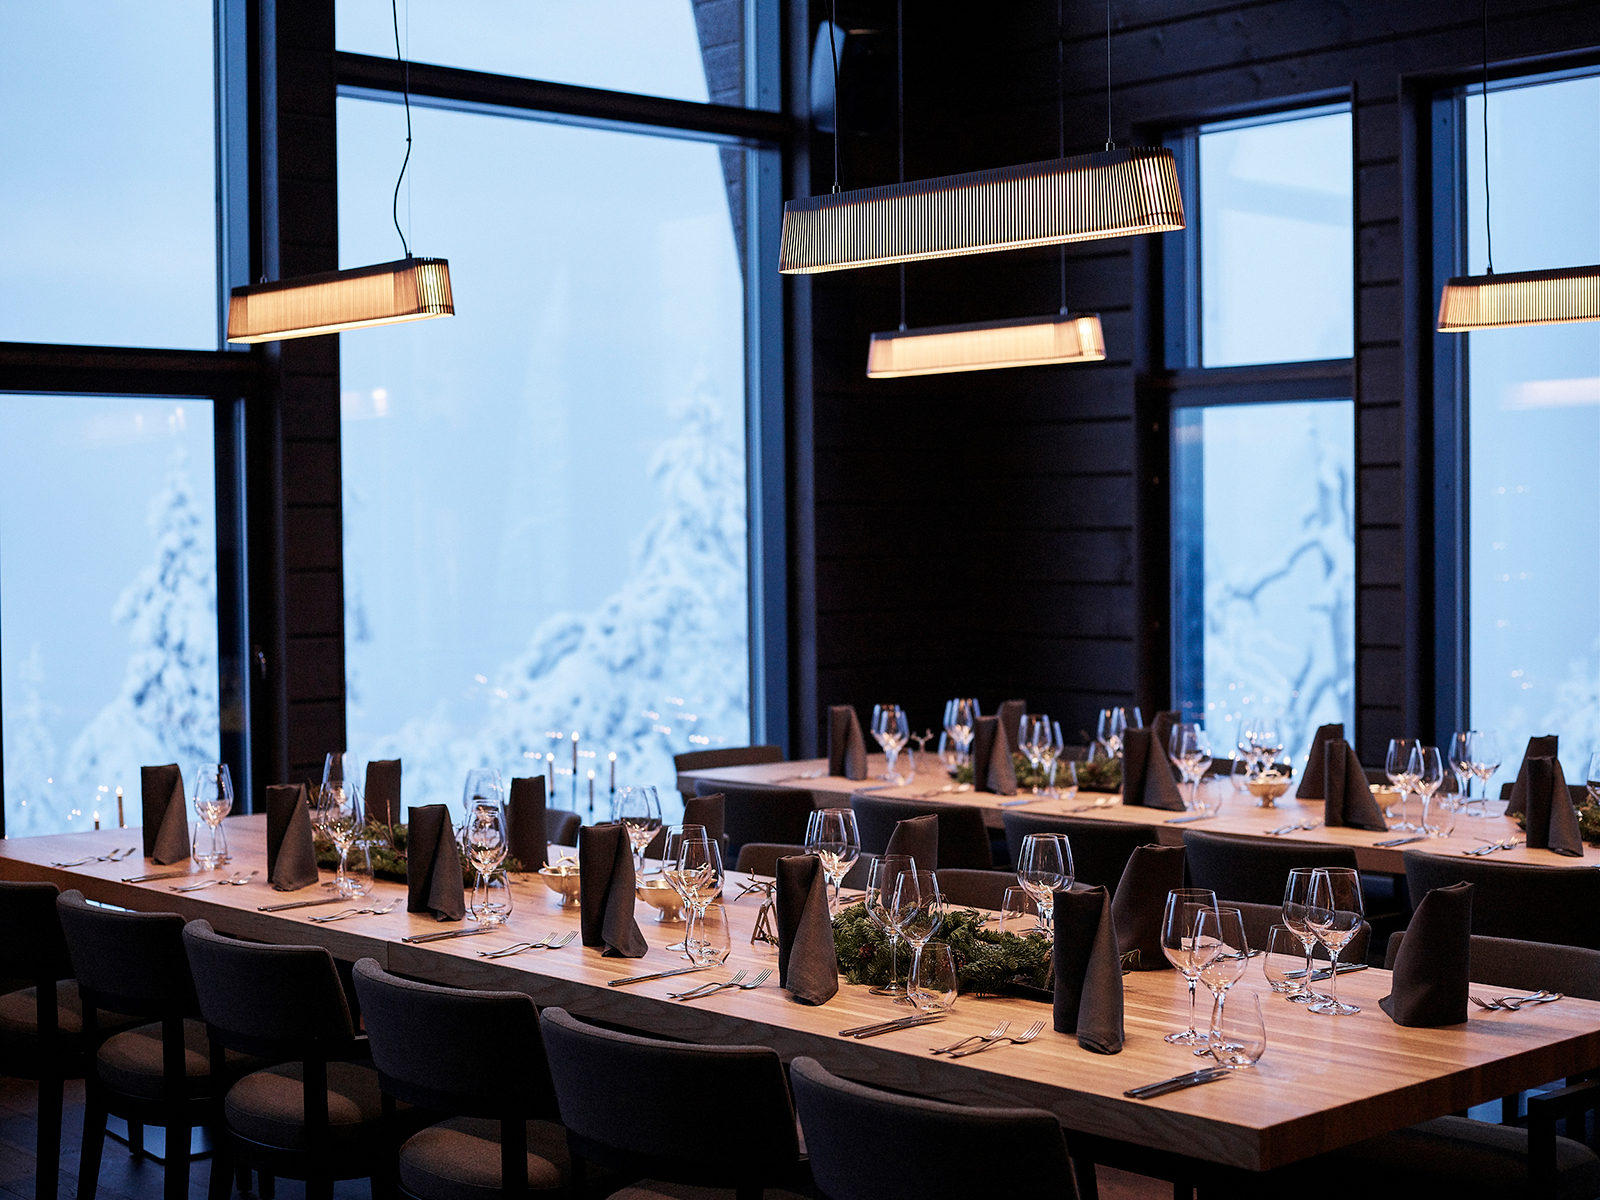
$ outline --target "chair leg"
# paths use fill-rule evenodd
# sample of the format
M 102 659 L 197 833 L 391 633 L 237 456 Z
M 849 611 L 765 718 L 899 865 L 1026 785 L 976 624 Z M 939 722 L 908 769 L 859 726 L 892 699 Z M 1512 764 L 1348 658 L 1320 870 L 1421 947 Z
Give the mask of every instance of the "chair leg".
M 95 1101 L 92 1090 L 86 1100 L 82 1133 L 77 1191 L 77 1200 L 94 1200 L 96 1195 L 106 1133 L 107 1112 Z
M 63 1082 L 60 1077 L 40 1079 L 37 1127 L 35 1200 L 57 1200 L 59 1181 L 63 1092 Z
M 134 1158 L 142 1158 L 144 1154 L 144 1123 L 130 1120 L 127 1122 L 128 1134 L 127 1140 L 130 1153 Z
M 307 1200 L 332 1200 L 333 1192 L 333 1183 L 331 1179 L 322 1178 L 306 1181 L 305 1190 Z
M 1077 1185 L 1079 1200 L 1099 1200 L 1096 1166 L 1092 1160 L 1081 1158 L 1071 1158 L 1071 1165 Z
M 237 1190 L 241 1193 L 248 1193 L 251 1189 L 251 1169 L 240 1164 L 235 1171 L 235 1183 Z
M 228 1136 L 225 1130 L 212 1128 L 211 1133 L 213 1146 L 208 1179 L 207 1200 L 230 1200 L 235 1171 L 235 1166 L 228 1144 Z M 240 1191 L 244 1191 L 248 1181 L 248 1171 L 242 1167 L 237 1170 L 242 1180 Z
M 275 1176 L 258 1172 L 259 1180 L 259 1185 L 257 1193 L 259 1200 L 275 1200 Z
M 166 1158 L 164 1172 L 164 1200 L 187 1200 L 190 1180 L 192 1127 L 186 1123 L 167 1125 L 165 1129 L 166 1147 Z M 225 1168 L 219 1173 L 226 1180 L 230 1173 Z

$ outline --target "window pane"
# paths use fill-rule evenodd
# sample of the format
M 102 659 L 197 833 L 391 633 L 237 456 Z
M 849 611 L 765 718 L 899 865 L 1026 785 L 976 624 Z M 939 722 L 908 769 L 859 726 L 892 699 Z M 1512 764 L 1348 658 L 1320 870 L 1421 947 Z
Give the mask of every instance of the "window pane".
M 211 349 L 218 345 L 212 0 L 152 0 L 137 5 L 65 0 L 44 4 L 0 5 L 0 154 L 0 226 L 6 250 L 0 257 L 0 340 Z
M 606 89 L 695 101 L 742 105 L 743 0 L 494 0 L 408 0 L 400 6 L 401 44 L 413 61 Z M 390 0 L 337 0 L 337 48 L 382 57 L 394 57 L 395 45 Z
M 1564 767 L 1572 781 L 1583 780 L 1589 754 L 1600 742 L 1600 324 L 1578 324 L 1489 331 L 1469 334 L 1469 523 L 1470 714 L 1473 727 L 1500 731 L 1508 764 L 1515 764 L 1528 735 L 1559 733 Z M 1600 80 L 1593 77 L 1497 91 L 1490 98 L 1490 155 L 1495 269 L 1501 272 L 1600 263 L 1600 226 L 1593 217 L 1600 204 Z M 1481 97 L 1466 98 L 1469 260 L 1472 274 L 1486 269 Z
M 96 811 L 107 828 L 117 823 L 115 788 L 124 788 L 127 824 L 141 825 L 139 766 L 177 762 L 189 783 L 199 762 L 217 761 L 219 750 L 214 477 L 212 406 L 210 400 L 0 395 L 0 728 L 3 732 L 5 828 L 8 837 L 88 828 Z
M 1353 274 L 1351 118 L 1348 111 L 1263 124 L 1202 129 L 1199 138 L 1200 215 L 1201 365 L 1211 367 L 1351 357 L 1353 350 Z
M 1173 422 L 1174 672 L 1177 705 L 1205 721 L 1216 754 L 1226 754 L 1237 741 L 1240 719 L 1260 711 L 1281 715 L 1286 748 L 1298 770 L 1318 724 L 1341 721 L 1353 732 L 1354 549 L 1353 494 L 1354 461 L 1353 404 L 1349 399 L 1175 409 Z
M 671 754 L 699 747 L 748 744 L 743 288 L 718 149 L 711 145 L 483 115 L 416 108 L 412 196 L 418 252 L 449 256 L 458 317 L 344 335 L 341 340 L 348 708 L 350 748 L 363 757 L 404 756 L 408 796 L 453 797 L 471 765 L 527 775 L 557 733 L 581 733 L 581 772 L 596 768 L 602 815 L 607 801 L 606 753 L 618 753 L 617 781 L 656 783 L 674 801 Z M 346 98 L 339 105 L 341 254 L 345 265 L 393 258 L 398 250 L 388 211 L 404 117 L 399 106 Z

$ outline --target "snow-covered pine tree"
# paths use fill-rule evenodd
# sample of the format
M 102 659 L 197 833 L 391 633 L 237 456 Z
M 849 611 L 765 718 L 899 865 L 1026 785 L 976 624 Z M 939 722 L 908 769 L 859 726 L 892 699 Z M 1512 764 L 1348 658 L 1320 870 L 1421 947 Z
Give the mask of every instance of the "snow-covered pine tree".
M 48 725 L 52 708 L 44 698 L 44 675 L 38 642 L 33 643 L 28 657 L 15 667 L 13 682 L 18 699 L 7 706 L 3 714 L 6 822 L 8 836 L 26 836 L 66 829 L 65 808 L 58 815 L 54 798 L 69 794 L 55 782 L 58 770 L 57 749 Z

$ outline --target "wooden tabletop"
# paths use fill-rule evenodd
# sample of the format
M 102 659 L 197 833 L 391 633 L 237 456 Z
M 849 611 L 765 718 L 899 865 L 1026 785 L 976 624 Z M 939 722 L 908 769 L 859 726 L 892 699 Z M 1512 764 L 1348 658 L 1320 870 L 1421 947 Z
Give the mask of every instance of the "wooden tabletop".
M 1434 811 L 1430 818 L 1442 823 L 1452 836 L 1415 842 L 1403 847 L 1381 847 L 1374 843 L 1407 835 L 1397 828 L 1387 833 L 1322 825 L 1323 801 L 1299 801 L 1292 790 L 1270 809 L 1258 807 L 1253 797 L 1237 794 L 1226 779 L 1208 780 L 1202 787 L 1223 798 L 1216 817 L 1185 821 L 1188 814 L 1122 804 L 1114 794 L 1080 792 L 1072 798 L 1052 799 L 1022 793 L 1012 798 L 987 792 L 946 790 L 951 782 L 934 760 L 918 756 L 919 769 L 911 784 L 897 785 L 884 782 L 885 758 L 871 755 L 867 780 L 855 781 L 826 774 L 827 760 L 819 759 L 680 772 L 679 789 L 693 792 L 695 780 L 754 785 L 776 785 L 810 789 L 817 799 L 847 805 L 850 796 L 860 793 L 976 806 L 983 810 L 987 826 L 999 830 L 1008 811 L 1150 825 L 1162 844 L 1181 845 L 1185 829 L 1234 835 L 1268 837 L 1267 831 L 1295 822 L 1316 823 L 1318 827 L 1273 838 L 1345 845 L 1354 848 L 1361 870 L 1399 874 L 1404 872 L 1402 853 L 1412 849 L 1454 857 L 1488 842 L 1522 838 L 1516 822 L 1502 816 L 1473 817 Z M 1568 858 L 1548 850 L 1520 847 L 1490 855 L 1492 861 L 1577 869 L 1600 867 L 1600 853 L 1590 849 L 1583 858 Z M 1408 811 L 1414 820 L 1421 808 L 1415 797 L 1408 800 Z
M 1126 976 L 1126 1049 L 1118 1056 L 1095 1055 L 1049 1027 L 1032 1046 L 1000 1048 L 956 1062 L 929 1056 L 928 1049 L 1011 1020 L 1013 1033 L 1052 1014 L 1049 1005 L 1023 999 L 962 997 L 943 1023 L 859 1042 L 839 1037 L 840 1030 L 905 1013 L 863 987 L 845 985 L 825 1007 L 803 1006 L 775 985 L 681 1004 L 667 997 L 699 980 L 725 977 L 722 970 L 613 989 L 607 980 L 685 965 L 663 946 L 681 937 L 682 925 L 656 925 L 653 910 L 641 902 L 636 911 L 651 950 L 640 960 L 607 958 L 576 941 L 564 948 L 486 962 L 477 952 L 578 927 L 578 917 L 532 876 L 516 878 L 515 908 L 506 932 L 423 945 L 403 945 L 402 936 L 445 928 L 428 916 L 405 913 L 403 885 L 379 882 L 374 901 L 399 901 L 392 913 L 321 925 L 307 919 L 339 905 L 266 915 L 258 906 L 329 895 L 320 885 L 286 895 L 264 884 L 264 817 L 229 818 L 230 870 L 261 871 L 250 884 L 181 894 L 169 889 L 184 880 L 130 884 L 123 877 L 161 869 L 137 859 L 62 869 L 49 864 L 138 843 L 138 830 L 111 830 L 0 841 L 0 878 L 48 880 L 109 904 L 207 919 L 220 931 L 277 944 L 321 944 L 344 960 L 368 956 L 404 975 L 451 985 L 523 991 L 542 1006 L 560 1005 L 582 1016 L 694 1042 L 770 1045 L 786 1060 L 805 1053 L 847 1077 L 953 1102 L 1045 1107 L 1070 1130 L 1248 1169 L 1266 1169 L 1600 1065 L 1600 1004 L 1570 999 L 1517 1012 L 1473 1013 L 1465 1025 L 1424 1031 L 1395 1026 L 1375 1003 L 1389 990 L 1389 975 L 1374 968 L 1340 978 L 1340 995 L 1364 1010 L 1352 1018 L 1319 1017 L 1270 993 L 1256 968 L 1236 988 L 1261 994 L 1269 1046 L 1259 1068 L 1147 1103 L 1126 1099 L 1122 1091 L 1195 1068 L 1191 1050 L 1161 1040 L 1186 1020 L 1186 989 L 1176 971 L 1143 972 Z M 735 942 L 726 971 L 777 969 L 776 949 L 749 942 L 758 902 L 732 900 L 727 906 Z M 194 872 L 195 881 L 224 873 Z

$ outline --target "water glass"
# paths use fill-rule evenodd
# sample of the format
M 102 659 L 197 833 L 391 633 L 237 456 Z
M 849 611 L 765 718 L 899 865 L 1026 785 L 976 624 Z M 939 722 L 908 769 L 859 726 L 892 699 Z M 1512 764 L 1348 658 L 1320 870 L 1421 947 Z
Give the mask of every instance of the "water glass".
M 1472 744 L 1472 772 L 1480 781 L 1480 816 L 1486 816 L 1489 797 L 1488 782 L 1500 766 L 1502 759 L 1502 749 L 1499 735 L 1493 731 L 1475 731 Z
M 1266 1038 L 1259 994 L 1251 991 L 1239 994 L 1218 1016 L 1211 1037 L 1210 1052 L 1219 1064 L 1230 1069 L 1251 1068 L 1258 1062 L 1265 1050 Z
M 197 774 L 192 807 L 201 821 L 195 830 L 192 842 L 192 855 L 200 865 L 209 869 L 227 862 L 229 858 L 226 835 L 220 822 L 232 811 L 233 792 L 228 764 L 201 764 Z
M 1448 811 L 1465 811 L 1471 799 L 1471 783 L 1475 776 L 1472 770 L 1472 743 L 1475 731 L 1454 731 L 1449 742 L 1446 764 L 1456 778 L 1457 790 L 1455 798 L 1441 797 L 1441 806 Z
M 1166 1035 L 1165 1042 L 1176 1044 L 1199 1045 L 1207 1038 L 1195 1029 L 1195 993 L 1200 974 L 1209 959 L 1221 946 L 1215 941 L 1202 941 L 1199 932 L 1200 915 L 1206 912 L 1217 912 L 1216 894 L 1208 889 L 1176 889 L 1169 892 L 1163 917 L 1162 946 L 1165 956 L 1187 981 L 1189 992 L 1189 1024 L 1186 1030 Z
M 1183 722 L 1173 726 L 1169 736 L 1168 754 L 1171 760 L 1178 768 L 1184 780 L 1191 788 L 1188 806 L 1191 810 L 1197 807 L 1200 780 L 1210 763 L 1211 745 L 1203 727 L 1197 723 Z
M 1034 899 L 1041 915 L 1041 922 L 1047 932 L 1053 927 L 1054 892 L 1070 887 L 1074 876 L 1070 843 L 1067 835 L 1056 833 L 1025 835 L 1019 851 L 1016 874 L 1019 883 Z
M 513 905 L 508 873 L 503 868 L 477 874 L 472 894 L 471 914 L 480 924 L 491 925 L 505 924 L 512 911 Z
M 1301 939 L 1285 925 L 1274 925 L 1268 931 L 1266 944 L 1262 957 L 1263 973 L 1273 993 L 1289 994 L 1298 990 L 1304 977 L 1304 946 Z
M 911 998 L 913 1006 L 924 1013 L 946 1012 L 954 1005 L 959 989 L 958 978 L 950 947 L 945 944 L 931 944 L 923 947 L 917 958 L 917 963 L 911 985 Z
M 713 965 L 725 961 L 731 949 L 731 934 L 725 906 L 721 903 L 708 905 L 693 923 L 692 933 L 686 936 L 686 949 L 690 960 L 698 965 Z
M 1026 888 L 1018 886 L 1005 888 L 999 918 L 999 932 L 1025 936 L 1029 934 L 1046 932 L 1046 927 L 1036 901 Z

